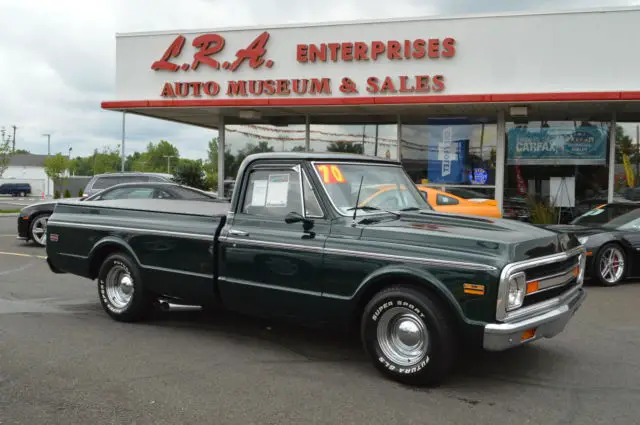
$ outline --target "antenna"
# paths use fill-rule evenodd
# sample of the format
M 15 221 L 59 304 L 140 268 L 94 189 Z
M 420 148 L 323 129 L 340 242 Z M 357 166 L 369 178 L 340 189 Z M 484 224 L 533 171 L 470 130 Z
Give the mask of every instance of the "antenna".
M 363 182 L 364 175 L 362 175 L 358 190 L 355 207 L 354 206 L 353 221 L 355 222 L 358 208 L 359 200 L 360 195 Z

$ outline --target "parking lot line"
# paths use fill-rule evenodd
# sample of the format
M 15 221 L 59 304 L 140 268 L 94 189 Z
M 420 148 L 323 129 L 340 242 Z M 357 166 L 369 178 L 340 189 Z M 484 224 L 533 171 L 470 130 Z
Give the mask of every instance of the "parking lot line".
M 45 259 L 46 261 L 47 257 L 46 256 L 42 256 L 27 254 L 22 253 L 6 252 L 0 252 L 0 255 L 5 255 L 16 256 L 32 258 Z

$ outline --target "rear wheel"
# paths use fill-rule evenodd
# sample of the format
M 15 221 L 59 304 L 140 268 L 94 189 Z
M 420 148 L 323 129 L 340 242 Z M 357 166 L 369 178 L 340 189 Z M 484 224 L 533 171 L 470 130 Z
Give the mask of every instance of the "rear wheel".
M 108 256 L 103 263 L 98 274 L 98 289 L 100 301 L 103 308 L 112 318 L 118 321 L 129 322 L 139 321 L 145 319 L 153 308 L 153 298 L 144 288 L 138 267 L 128 254 L 116 253 Z
M 626 271 L 626 256 L 624 250 L 620 245 L 614 243 L 610 243 L 603 246 L 598 253 L 595 259 L 594 264 L 595 273 L 598 280 L 603 286 L 614 286 L 618 284 L 624 279 Z
M 457 337 L 454 325 L 450 316 L 440 303 L 425 292 L 410 286 L 393 286 L 375 295 L 365 308 L 361 324 L 361 335 L 364 348 L 375 367 L 386 376 L 396 381 L 413 385 L 438 385 L 450 371 L 454 363 Z
M 33 218 L 29 230 L 29 236 L 32 241 L 38 245 L 42 247 L 46 246 L 47 231 L 47 224 L 50 214 L 41 214 Z

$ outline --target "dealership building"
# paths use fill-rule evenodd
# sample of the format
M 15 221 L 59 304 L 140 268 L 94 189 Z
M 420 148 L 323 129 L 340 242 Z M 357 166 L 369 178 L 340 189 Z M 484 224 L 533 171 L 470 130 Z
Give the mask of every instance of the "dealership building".
M 621 200 L 638 179 L 637 127 L 640 122 L 640 53 L 626 48 L 636 46 L 640 7 L 580 11 L 439 17 L 205 30 L 118 34 L 116 46 L 116 99 L 103 102 L 102 108 L 218 130 L 219 147 L 230 151 L 230 156 L 219 155 L 219 191 L 225 179 L 234 179 L 235 168 L 228 162 L 256 150 L 293 151 L 348 151 L 400 160 L 413 181 L 447 189 L 468 189 L 492 196 L 504 207 L 509 199 L 536 195 L 560 206 L 569 207 L 594 200 L 601 203 Z

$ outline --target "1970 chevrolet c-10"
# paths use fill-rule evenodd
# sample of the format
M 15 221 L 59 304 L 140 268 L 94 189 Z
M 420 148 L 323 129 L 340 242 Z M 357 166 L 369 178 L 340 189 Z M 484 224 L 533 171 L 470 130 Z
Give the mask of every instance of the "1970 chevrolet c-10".
M 583 286 L 585 251 L 574 236 L 542 229 L 522 222 L 438 213 L 432 209 L 397 162 L 350 154 L 268 153 L 248 156 L 242 163 L 230 203 L 136 199 L 109 201 L 60 201 L 47 223 L 47 260 L 53 272 L 74 274 L 98 281 L 99 298 L 105 311 L 117 321 L 141 321 L 160 299 L 173 303 L 225 308 L 262 317 L 278 317 L 319 324 L 352 325 L 359 330 L 364 348 L 374 365 L 388 377 L 406 383 L 435 385 L 447 375 L 457 354 L 466 343 L 489 350 L 503 350 L 560 333 L 586 296 Z M 361 204 L 380 184 L 397 186 L 366 205 Z

